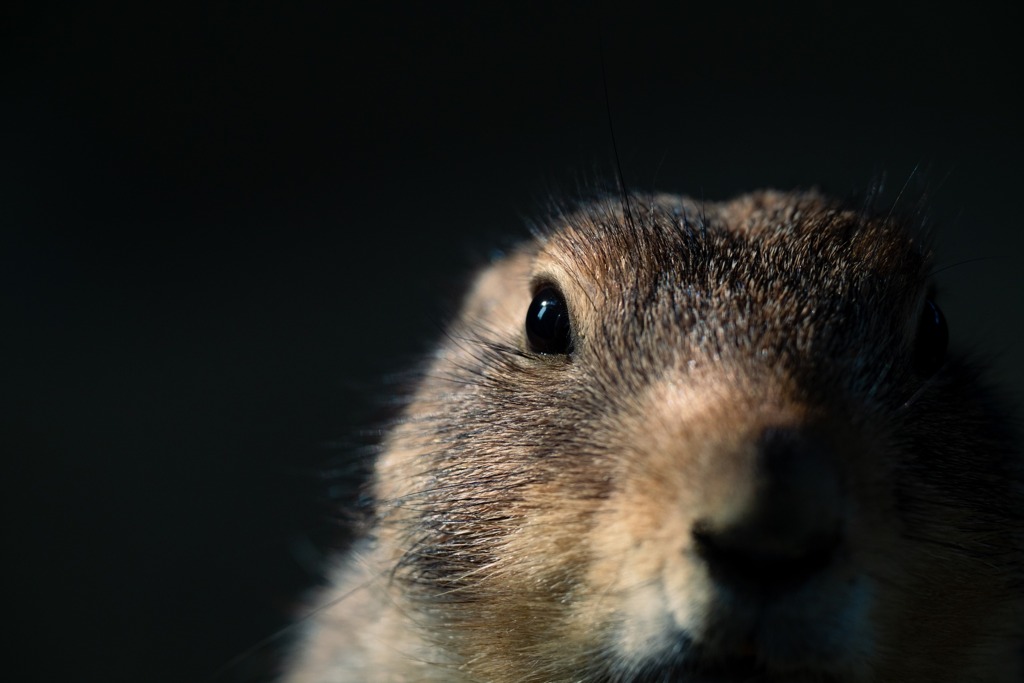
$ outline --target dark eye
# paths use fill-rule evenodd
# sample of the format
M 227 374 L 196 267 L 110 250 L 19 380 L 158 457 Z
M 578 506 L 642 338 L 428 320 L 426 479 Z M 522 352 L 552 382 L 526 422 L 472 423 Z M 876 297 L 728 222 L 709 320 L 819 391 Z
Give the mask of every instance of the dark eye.
M 568 354 L 571 350 L 571 327 L 567 304 L 562 294 L 553 287 L 545 287 L 536 294 L 530 306 L 526 317 L 525 328 L 530 349 L 536 352 L 548 354 Z
M 944 362 L 949 338 L 948 327 L 944 316 L 938 306 L 930 300 L 926 300 L 918 324 L 914 353 L 914 368 L 918 375 L 925 377 L 930 376 L 939 370 Z

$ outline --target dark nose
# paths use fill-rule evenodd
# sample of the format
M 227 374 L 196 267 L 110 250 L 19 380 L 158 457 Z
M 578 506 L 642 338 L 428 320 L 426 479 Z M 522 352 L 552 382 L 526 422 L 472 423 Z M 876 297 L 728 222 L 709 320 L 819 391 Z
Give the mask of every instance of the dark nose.
M 692 534 L 697 551 L 706 563 L 713 578 L 738 590 L 771 593 L 795 588 L 828 566 L 843 538 L 843 497 L 833 452 L 824 439 L 797 428 L 774 427 L 763 430 L 757 442 L 749 498 L 739 509 L 743 511 L 729 520 L 716 521 L 712 518 L 699 520 L 693 525 Z

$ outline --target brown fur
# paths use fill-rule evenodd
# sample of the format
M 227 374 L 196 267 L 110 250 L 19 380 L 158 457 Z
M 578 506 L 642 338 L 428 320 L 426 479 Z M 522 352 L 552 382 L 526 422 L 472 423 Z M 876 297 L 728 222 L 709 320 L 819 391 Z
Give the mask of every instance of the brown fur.
M 704 682 L 1022 681 L 1024 542 L 1020 464 L 1003 417 L 967 363 L 952 357 L 930 378 L 910 371 L 917 320 L 925 295 L 928 253 L 898 221 L 849 210 L 817 195 L 765 192 L 706 207 L 673 195 L 630 199 L 627 216 L 617 201 L 599 200 L 558 216 L 528 244 L 482 271 L 377 462 L 372 490 L 376 505 L 372 531 L 338 567 L 335 584 L 291 665 L 287 681 L 700 681 Z M 775 428 L 799 436 L 797 449 L 812 449 L 785 487 L 799 523 L 817 524 L 816 515 L 837 514 L 840 541 L 823 568 L 779 591 L 736 589 L 709 568 L 697 536 L 706 528 L 723 537 L 774 509 L 765 500 L 757 439 Z M 546 283 L 561 289 L 572 317 L 573 351 L 568 356 L 531 353 L 522 327 L 533 294 Z

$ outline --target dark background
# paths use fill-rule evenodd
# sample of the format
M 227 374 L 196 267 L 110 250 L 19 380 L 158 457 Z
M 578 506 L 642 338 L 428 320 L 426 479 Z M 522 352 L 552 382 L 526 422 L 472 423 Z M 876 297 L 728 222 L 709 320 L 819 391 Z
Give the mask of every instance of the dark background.
M 85 3 L 7 11 L 0 48 L 0 317 L 4 604 L 9 666 L 21 680 L 184 681 L 252 680 L 268 663 L 261 653 L 216 672 L 284 623 L 301 590 L 315 580 L 321 549 L 337 540 L 330 479 L 319 475 L 374 436 L 371 428 L 393 387 L 381 378 L 407 368 L 432 339 L 467 270 L 522 228 L 549 196 L 614 178 L 609 110 L 627 183 L 719 199 L 757 187 L 810 187 L 849 197 L 885 176 L 889 202 L 909 177 L 906 208 L 924 196 L 937 231 L 942 299 L 957 343 L 997 352 L 993 377 L 1011 389 L 1021 387 L 1021 275 L 1019 53 L 1020 10 L 975 6 L 941 11 L 925 1 L 884 8 L 858 3 L 786 10 L 687 3 L 671 8 L 609 3 L 382 3 L 355 11 L 341 3 Z

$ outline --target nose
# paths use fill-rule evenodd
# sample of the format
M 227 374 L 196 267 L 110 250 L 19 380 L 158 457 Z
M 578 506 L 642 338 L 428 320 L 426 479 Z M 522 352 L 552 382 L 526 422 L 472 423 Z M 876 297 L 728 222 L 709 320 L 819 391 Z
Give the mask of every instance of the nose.
M 713 579 L 737 590 L 765 594 L 794 589 L 823 570 L 831 563 L 843 535 L 843 496 L 835 460 L 827 441 L 800 428 L 771 427 L 763 430 L 756 442 L 752 469 L 753 485 L 746 488 L 748 499 L 732 509 L 741 510 L 728 519 L 700 518 L 693 525 L 691 531 L 696 550 L 705 563 Z

